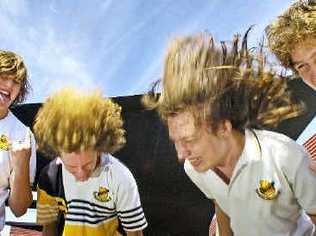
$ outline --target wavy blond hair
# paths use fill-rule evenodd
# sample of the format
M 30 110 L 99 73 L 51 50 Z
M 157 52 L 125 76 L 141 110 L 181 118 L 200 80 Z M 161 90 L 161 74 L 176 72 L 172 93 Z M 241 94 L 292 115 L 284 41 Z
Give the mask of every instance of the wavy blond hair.
M 166 54 L 162 82 L 157 82 L 149 93 L 143 97 L 143 102 L 148 109 L 157 109 L 164 120 L 186 110 L 191 110 L 196 118 L 196 122 L 207 121 L 211 128 L 216 129 L 219 122 L 229 119 L 235 129 L 275 127 L 282 120 L 296 116 L 302 111 L 301 105 L 293 103 L 287 89 L 285 79 L 264 71 L 265 66 L 263 52 L 253 53 L 247 49 L 247 32 L 241 43 L 239 35 L 235 36 L 230 44 L 223 42 L 216 44 L 212 36 L 207 33 L 202 33 L 191 36 L 179 37 L 172 40 Z M 161 84 L 161 95 L 157 95 L 157 87 Z
M 34 127 L 35 133 L 40 150 L 49 155 L 60 155 L 61 152 L 69 153 L 74 152 L 78 152 L 90 149 L 105 153 L 112 153 L 118 150 L 124 145 L 125 141 L 123 123 L 121 116 L 121 107 L 107 98 L 103 98 L 99 92 L 88 93 L 86 94 L 74 89 L 68 88 L 60 91 L 49 97 L 37 114 Z
M 24 101 L 29 91 L 30 87 L 29 83 L 27 79 L 27 70 L 22 58 L 20 56 L 13 52 L 9 51 L 0 50 L 0 77 L 9 75 L 10 76 L 14 76 L 14 80 L 20 84 L 21 84 L 21 88 L 19 93 L 12 105 L 15 104 L 19 103 Z
M 299 0 L 293 4 L 281 15 L 272 23 L 266 28 L 266 33 L 268 40 L 269 46 L 271 50 L 285 67 L 290 68 L 295 71 L 291 59 L 290 53 L 297 44 L 312 37 L 316 40 L 316 0 Z

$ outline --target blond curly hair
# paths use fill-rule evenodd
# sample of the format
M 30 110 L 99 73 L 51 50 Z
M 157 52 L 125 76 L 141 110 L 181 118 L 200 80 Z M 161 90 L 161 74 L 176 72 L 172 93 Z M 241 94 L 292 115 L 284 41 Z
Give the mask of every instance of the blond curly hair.
M 275 54 L 282 64 L 282 65 L 295 71 L 295 69 L 292 62 L 290 53 L 294 48 L 299 43 L 308 39 L 312 37 L 316 39 L 316 0 L 299 0 L 290 6 L 288 9 L 266 28 L 266 33 L 268 40 L 269 47 L 274 54 Z
M 274 127 L 282 120 L 296 116 L 302 112 L 302 106 L 293 102 L 286 86 L 286 80 L 274 74 L 269 70 L 265 72 L 265 66 L 263 52 L 255 54 L 247 49 L 247 31 L 241 43 L 239 35 L 234 37 L 230 46 L 223 42 L 217 44 L 209 33 L 202 33 L 190 36 L 178 37 L 171 41 L 165 60 L 164 71 L 162 81 L 157 82 L 149 93 L 143 97 L 143 102 L 148 109 L 157 109 L 163 120 L 178 113 L 188 110 L 195 116 L 196 126 L 202 121 L 206 121 L 212 129 L 216 129 L 221 121 L 229 119 L 235 129 L 242 131 L 246 128 L 259 128 Z M 157 87 L 160 83 L 162 87 L 160 97 L 157 93 Z
M 15 53 L 10 51 L 0 50 L 0 77 L 2 76 L 11 75 L 9 76 L 14 76 L 14 79 L 17 83 L 21 84 L 21 88 L 19 93 L 12 105 L 15 104 L 19 103 L 24 101 L 30 89 L 30 87 L 29 83 L 27 79 L 27 70 L 22 58 L 23 57 L 21 57 Z
M 84 151 L 90 149 L 105 153 L 112 153 L 120 149 L 125 143 L 125 132 L 123 128 L 123 122 L 121 116 L 121 107 L 107 98 L 103 98 L 100 93 L 96 91 L 91 93 L 84 94 L 77 90 L 70 88 L 66 88 L 56 93 L 47 99 L 37 114 L 34 127 L 35 134 L 39 147 L 42 151 L 50 156 L 55 155 L 60 155 L 61 151 L 67 153 Z

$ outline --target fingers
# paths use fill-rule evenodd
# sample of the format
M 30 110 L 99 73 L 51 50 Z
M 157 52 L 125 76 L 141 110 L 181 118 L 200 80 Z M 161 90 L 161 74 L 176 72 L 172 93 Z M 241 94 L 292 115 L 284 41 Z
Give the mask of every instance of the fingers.
M 316 172 L 316 160 L 314 156 L 311 160 L 310 166 L 309 167 L 312 171 Z
M 25 149 L 30 149 L 32 144 L 32 137 L 31 132 L 29 128 L 28 127 L 25 135 L 25 136 L 23 140 L 13 141 L 11 144 L 11 149 L 13 152 L 18 151 Z

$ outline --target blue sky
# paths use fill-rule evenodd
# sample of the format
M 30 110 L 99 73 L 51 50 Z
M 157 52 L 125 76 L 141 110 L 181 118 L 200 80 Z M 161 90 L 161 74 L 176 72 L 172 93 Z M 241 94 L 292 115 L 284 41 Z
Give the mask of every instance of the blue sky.
M 32 91 L 26 102 L 42 102 L 51 93 L 65 86 L 73 86 L 85 89 L 101 89 L 105 96 L 119 96 L 139 94 L 146 92 L 153 81 L 161 76 L 164 52 L 168 42 L 173 36 L 187 34 L 207 30 L 220 40 L 230 39 L 235 32 L 243 32 L 252 24 L 256 25 L 251 35 L 252 43 L 259 41 L 263 33 L 264 27 L 294 1 L 284 0 L 130 0 L 113 1 L 109 0 L 58 0 L 0 0 L 0 10 L 1 48 L 14 51 L 23 56 L 29 70 Z

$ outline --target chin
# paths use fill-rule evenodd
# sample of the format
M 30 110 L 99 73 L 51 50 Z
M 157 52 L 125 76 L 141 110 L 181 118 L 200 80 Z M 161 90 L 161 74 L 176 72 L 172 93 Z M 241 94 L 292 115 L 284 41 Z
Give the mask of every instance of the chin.
M 203 166 L 196 166 L 198 167 L 193 167 L 195 171 L 196 169 L 196 171 L 201 173 L 205 172 L 210 169 L 210 168 Z
M 88 180 L 88 178 L 78 178 L 80 179 L 76 178 L 76 182 L 84 182 Z

